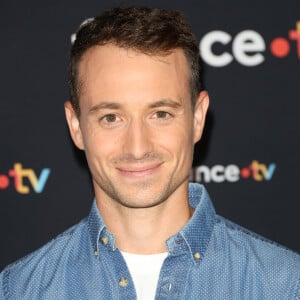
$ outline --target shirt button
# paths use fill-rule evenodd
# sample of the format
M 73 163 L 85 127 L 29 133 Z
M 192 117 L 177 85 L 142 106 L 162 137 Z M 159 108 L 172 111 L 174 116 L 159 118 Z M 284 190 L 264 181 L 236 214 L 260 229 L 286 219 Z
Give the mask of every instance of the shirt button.
M 99 255 L 99 253 L 97 249 L 94 251 L 94 255 L 97 256 Z
M 108 237 L 107 236 L 103 236 L 101 239 L 101 241 L 103 245 L 107 245 L 108 243 Z
M 201 258 L 201 256 L 199 252 L 195 252 L 194 255 L 194 259 L 196 260 L 200 260 Z
M 128 279 L 124 277 L 121 277 L 119 280 L 119 285 L 122 287 L 126 287 L 128 284 Z

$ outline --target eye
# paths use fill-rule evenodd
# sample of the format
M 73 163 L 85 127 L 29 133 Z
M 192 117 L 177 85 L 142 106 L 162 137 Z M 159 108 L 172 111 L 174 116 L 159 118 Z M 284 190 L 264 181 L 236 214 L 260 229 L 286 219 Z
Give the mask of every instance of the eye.
M 115 126 L 114 125 L 119 123 L 121 120 L 121 119 L 118 115 L 114 114 L 107 114 L 103 116 L 100 119 L 100 123 L 105 126 L 107 127 L 111 126 Z
M 103 120 L 109 123 L 114 122 L 117 120 L 117 116 L 114 114 L 108 114 L 101 118 L 101 120 Z
M 169 112 L 163 111 L 159 111 L 155 112 L 153 117 L 156 119 L 166 119 L 164 120 L 171 118 L 172 116 Z

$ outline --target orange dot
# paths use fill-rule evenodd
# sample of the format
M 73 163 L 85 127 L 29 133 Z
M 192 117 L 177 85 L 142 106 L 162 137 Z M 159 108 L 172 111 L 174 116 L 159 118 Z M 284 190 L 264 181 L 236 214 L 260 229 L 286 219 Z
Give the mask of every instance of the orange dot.
M 3 175 L 0 175 L 0 189 L 5 189 L 7 188 L 9 184 L 9 180 L 7 176 Z
M 288 55 L 290 51 L 290 46 L 287 40 L 279 37 L 280 38 L 276 38 L 271 42 L 270 47 L 270 49 L 272 54 L 277 57 L 282 58 Z
M 240 174 L 242 178 L 248 178 L 250 175 L 250 170 L 247 168 L 243 168 L 242 170 L 241 168 Z

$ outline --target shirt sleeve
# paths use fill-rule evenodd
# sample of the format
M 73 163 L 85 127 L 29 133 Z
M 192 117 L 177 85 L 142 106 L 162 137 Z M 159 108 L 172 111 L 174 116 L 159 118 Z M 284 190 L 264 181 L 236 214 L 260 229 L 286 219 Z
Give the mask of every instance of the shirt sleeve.
M 0 300 L 5 300 L 4 293 L 3 280 L 4 272 L 1 272 L 0 275 Z
M 296 300 L 300 299 L 300 279 L 299 277 L 296 287 L 296 294 L 295 298 Z

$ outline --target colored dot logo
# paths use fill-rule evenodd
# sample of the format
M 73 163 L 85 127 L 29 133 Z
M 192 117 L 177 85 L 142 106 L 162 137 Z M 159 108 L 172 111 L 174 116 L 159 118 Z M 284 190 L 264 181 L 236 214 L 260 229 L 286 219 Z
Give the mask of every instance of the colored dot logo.
M 251 169 L 248 167 L 249 168 L 245 167 L 240 170 L 240 175 L 242 178 L 246 178 L 245 179 L 250 177 L 251 175 Z
M 287 40 L 279 37 L 280 38 L 276 38 L 271 42 L 270 47 L 271 53 L 275 56 L 279 58 L 282 58 L 288 55 L 290 51 L 290 46 Z
M 22 163 L 14 163 L 13 168 L 9 170 L 6 173 L 0 174 L 0 190 L 4 190 L 8 188 L 12 181 L 14 187 L 17 192 L 21 194 L 29 194 L 32 190 L 37 193 L 41 193 L 44 189 L 46 183 L 48 179 L 50 172 L 50 168 L 43 168 L 38 176 L 34 170 L 30 168 L 23 168 Z
M 6 189 L 9 185 L 9 181 L 8 177 L 4 175 L 0 175 L 0 189 Z
M 270 50 L 273 55 L 279 58 L 283 58 L 287 56 L 290 52 L 290 43 L 288 39 L 283 37 L 276 37 L 270 44 Z M 300 60 L 300 21 L 296 21 L 296 29 L 289 30 L 289 39 L 297 42 L 297 55 Z

